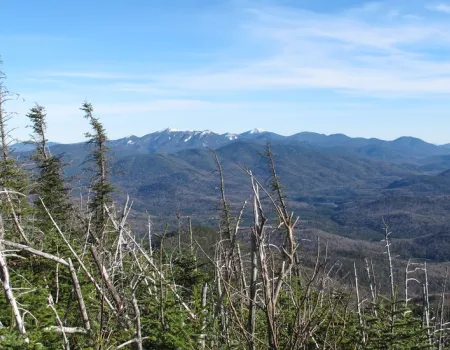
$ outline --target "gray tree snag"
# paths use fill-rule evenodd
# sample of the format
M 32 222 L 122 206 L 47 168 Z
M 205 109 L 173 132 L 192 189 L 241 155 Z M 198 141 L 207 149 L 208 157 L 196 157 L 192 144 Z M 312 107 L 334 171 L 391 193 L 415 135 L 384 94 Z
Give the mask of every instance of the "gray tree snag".
M 13 292 L 10 280 L 10 276 L 5 257 L 3 251 L 0 251 L 0 276 L 2 284 L 3 289 L 7 300 L 11 308 L 14 318 L 17 331 L 22 335 L 26 335 L 25 323 L 20 313 L 19 307 L 16 299 Z
M 91 328 L 88 315 L 81 289 L 79 281 L 77 275 L 77 273 L 70 258 L 69 257 L 68 262 L 69 268 L 73 283 L 76 297 L 78 302 L 84 325 L 85 330 L 90 332 Z

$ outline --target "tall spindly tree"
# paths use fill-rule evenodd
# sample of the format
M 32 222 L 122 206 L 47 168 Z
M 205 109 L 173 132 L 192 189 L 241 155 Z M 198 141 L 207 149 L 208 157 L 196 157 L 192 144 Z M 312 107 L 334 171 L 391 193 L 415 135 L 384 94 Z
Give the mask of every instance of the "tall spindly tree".
M 64 227 L 70 222 L 70 215 L 69 190 L 63 176 L 63 169 L 61 157 L 58 157 L 51 154 L 47 146 L 48 141 L 46 137 L 46 133 L 47 129 L 45 108 L 43 106 L 36 104 L 27 115 L 31 123 L 30 127 L 32 128 L 33 132 L 31 136 L 32 142 L 35 146 L 35 150 L 33 157 L 37 167 L 37 172 L 35 176 L 35 184 L 33 192 L 37 197 L 35 201 L 39 225 L 42 230 L 46 230 L 54 226 L 53 225 L 41 201 L 42 200 L 50 213 L 57 222 Z
M 93 193 L 90 203 L 90 207 L 92 215 L 92 220 L 94 231 L 98 239 L 102 236 L 108 219 L 105 207 L 111 203 L 111 194 L 114 188 L 109 180 L 110 169 L 109 165 L 108 156 L 109 148 L 107 144 L 108 140 L 105 129 L 99 119 L 93 116 L 94 109 L 91 103 L 85 102 L 80 109 L 85 113 L 84 117 L 88 120 L 92 128 L 92 132 L 84 134 L 88 140 L 87 143 L 92 146 L 92 152 L 88 160 L 92 162 L 94 174 L 92 180 L 91 189 Z
M 22 195 L 16 193 L 27 194 L 29 187 L 29 181 L 27 172 L 23 170 L 22 164 L 11 156 L 10 144 L 14 141 L 11 135 L 11 129 L 8 128 L 8 123 L 15 115 L 15 113 L 9 112 L 6 108 L 7 103 L 12 100 L 17 98 L 18 95 L 10 92 L 4 84 L 6 77 L 4 73 L 0 69 L 0 146 L 1 150 L 0 161 L 0 189 L 2 193 L 0 196 L 0 208 L 4 215 L 3 215 L 5 230 L 19 234 L 22 240 L 27 241 L 24 231 L 18 226 L 22 216 L 29 208 L 27 201 Z M 0 64 L 2 63 L 0 58 Z

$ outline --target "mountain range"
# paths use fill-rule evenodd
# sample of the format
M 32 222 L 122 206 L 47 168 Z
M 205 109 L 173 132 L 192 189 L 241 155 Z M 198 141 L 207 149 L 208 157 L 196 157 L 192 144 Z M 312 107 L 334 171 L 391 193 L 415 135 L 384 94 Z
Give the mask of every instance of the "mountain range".
M 239 134 L 228 133 L 220 134 L 208 130 L 200 131 L 181 131 L 168 128 L 164 130 L 148 134 L 142 137 L 130 136 L 110 141 L 111 147 L 118 153 L 122 155 L 157 153 L 166 154 L 174 153 L 189 149 L 207 148 L 218 149 L 228 144 L 245 141 L 262 144 L 269 142 L 273 144 L 299 144 L 308 147 L 331 150 L 337 153 L 364 157 L 392 162 L 399 164 L 407 164 L 419 166 L 426 171 L 432 172 L 442 170 L 442 162 L 437 158 L 449 156 L 445 159 L 450 165 L 450 144 L 442 145 L 435 145 L 413 137 L 401 137 L 392 141 L 388 141 L 375 138 L 354 138 L 341 134 L 328 135 L 310 132 L 302 132 L 289 136 L 285 136 L 259 129 L 255 129 Z M 26 152 L 32 150 L 32 145 L 25 142 L 12 146 L 18 152 Z M 74 148 L 78 144 L 66 145 L 50 143 L 51 148 L 56 147 L 64 150 Z
M 240 134 L 227 133 L 223 134 L 218 134 L 208 130 L 202 131 L 179 131 L 168 128 L 164 130 L 146 135 L 142 137 L 131 136 L 111 142 L 111 146 L 130 150 L 141 153 L 173 153 L 188 149 L 207 147 L 217 149 L 228 144 L 240 141 L 250 141 L 260 143 L 268 143 L 300 144 L 307 146 L 326 148 L 340 148 L 341 152 L 346 151 L 363 156 L 397 162 L 417 162 L 425 157 L 437 156 L 450 154 L 450 149 L 449 145 L 438 146 L 413 137 L 401 137 L 392 141 L 387 141 L 374 138 L 352 138 L 342 134 L 336 134 L 328 135 L 309 132 L 303 132 L 288 136 L 284 136 L 258 129 L 254 129 Z
M 249 179 L 243 168 L 250 168 L 265 186 L 270 189 L 267 160 L 262 156 L 266 142 L 271 144 L 278 172 L 289 200 L 290 208 L 300 216 L 302 228 L 332 235 L 337 241 L 343 237 L 377 243 L 382 238 L 383 220 L 390 225 L 394 240 L 398 240 L 401 254 L 405 257 L 430 258 L 442 261 L 450 259 L 450 241 L 445 239 L 450 232 L 450 147 L 446 145 L 438 146 L 413 137 L 402 137 L 392 141 L 349 137 L 341 134 L 328 135 L 306 132 L 285 136 L 256 129 L 240 134 L 219 134 L 209 131 L 179 131 L 167 129 L 140 137 L 132 136 L 110 141 L 112 175 L 117 199 L 122 200 L 128 193 L 134 200 L 134 223 L 144 231 L 147 211 L 161 227 L 167 222 L 174 222 L 177 213 L 191 216 L 201 225 L 214 225 L 218 215 L 219 181 L 211 149 L 215 150 L 221 161 L 224 171 L 227 196 L 235 212 L 251 194 Z M 53 154 L 63 154 L 67 164 L 66 172 L 75 187 L 89 181 L 89 173 L 84 171 L 86 158 L 90 151 L 89 146 L 84 143 L 70 144 L 51 144 L 50 149 Z M 15 145 L 16 151 L 26 158 L 31 149 L 21 149 Z

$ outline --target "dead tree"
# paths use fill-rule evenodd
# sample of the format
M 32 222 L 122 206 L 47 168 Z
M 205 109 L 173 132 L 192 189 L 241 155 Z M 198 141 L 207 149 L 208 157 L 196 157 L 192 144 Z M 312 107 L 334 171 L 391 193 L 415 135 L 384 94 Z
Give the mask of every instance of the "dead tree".
M 5 257 L 3 251 L 4 250 L 0 250 L 0 275 L 3 289 L 7 300 L 11 308 L 14 317 L 15 323 L 16 328 L 21 335 L 26 335 L 25 323 L 20 313 L 19 307 L 11 285 L 9 272 Z

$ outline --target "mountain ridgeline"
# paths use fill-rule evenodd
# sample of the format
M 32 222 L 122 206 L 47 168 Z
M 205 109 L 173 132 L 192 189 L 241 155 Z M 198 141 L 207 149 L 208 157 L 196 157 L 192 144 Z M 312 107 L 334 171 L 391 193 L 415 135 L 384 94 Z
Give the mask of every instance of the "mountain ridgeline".
M 264 144 L 268 142 L 278 144 L 297 144 L 307 147 L 326 149 L 336 149 L 336 152 L 388 161 L 396 163 L 405 163 L 420 164 L 424 166 L 428 164 L 439 163 L 441 157 L 450 156 L 450 147 L 446 145 L 438 146 L 413 137 L 401 137 L 392 141 L 387 141 L 374 138 L 352 138 L 342 134 L 336 134 L 328 135 L 309 132 L 302 132 L 289 136 L 283 136 L 271 132 L 255 129 L 239 134 L 228 133 L 218 134 L 208 130 L 202 131 L 180 131 L 168 128 L 164 130 L 148 134 L 142 137 L 130 136 L 121 139 L 110 141 L 111 147 L 122 154 L 174 153 L 188 149 L 207 148 L 217 149 L 232 143 L 241 142 L 250 142 Z M 32 146 L 25 143 L 12 146 L 17 152 L 30 151 Z M 50 147 L 66 149 L 76 145 L 59 145 L 51 142 Z

